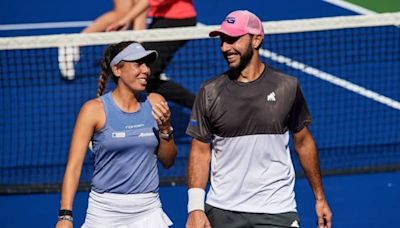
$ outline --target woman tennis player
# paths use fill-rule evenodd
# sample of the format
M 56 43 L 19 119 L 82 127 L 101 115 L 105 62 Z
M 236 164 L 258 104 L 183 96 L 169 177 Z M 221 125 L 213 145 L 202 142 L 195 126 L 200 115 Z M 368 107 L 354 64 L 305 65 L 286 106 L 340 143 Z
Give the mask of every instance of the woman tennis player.
M 177 152 L 172 135 L 172 128 L 170 124 L 170 111 L 166 101 L 160 94 L 151 93 L 146 95 L 145 91 L 150 72 L 149 64 L 157 58 L 157 52 L 152 50 L 145 50 L 141 44 L 134 42 L 122 42 L 111 46 L 106 49 L 102 65 L 102 71 L 99 81 L 98 98 L 90 100 L 83 105 L 76 121 L 71 143 L 70 150 L 62 187 L 61 202 L 61 209 L 58 217 L 57 228 L 73 226 L 73 217 L 72 213 L 73 201 L 79 181 L 82 165 L 89 142 L 93 142 L 94 168 L 86 218 L 82 227 L 86 228 L 97 227 L 133 227 L 137 228 L 146 227 L 162 228 L 170 226 L 172 222 L 162 210 L 158 192 L 159 188 L 159 179 L 157 165 L 158 159 L 164 167 L 171 167 L 175 160 Z M 111 74 L 117 88 L 103 95 L 106 83 Z

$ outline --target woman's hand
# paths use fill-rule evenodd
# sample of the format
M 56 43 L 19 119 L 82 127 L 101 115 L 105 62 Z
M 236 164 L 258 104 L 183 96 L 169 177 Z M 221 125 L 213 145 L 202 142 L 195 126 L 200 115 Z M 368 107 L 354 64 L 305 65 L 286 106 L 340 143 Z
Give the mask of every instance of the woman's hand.
M 73 228 L 73 223 L 71 221 L 63 220 L 59 220 L 56 225 L 56 228 Z
M 170 127 L 170 119 L 171 113 L 167 102 L 166 101 L 162 101 L 160 102 L 155 104 L 152 108 L 152 114 L 157 123 L 159 127 L 160 131 L 169 131 Z

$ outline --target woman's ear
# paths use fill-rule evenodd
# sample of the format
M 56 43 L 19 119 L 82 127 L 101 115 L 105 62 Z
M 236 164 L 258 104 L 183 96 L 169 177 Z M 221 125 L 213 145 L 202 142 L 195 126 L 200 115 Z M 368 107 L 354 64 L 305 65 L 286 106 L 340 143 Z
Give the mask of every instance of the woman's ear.
M 121 73 L 121 66 L 118 66 L 118 64 L 113 66 L 112 67 L 112 73 L 115 75 L 113 76 L 120 77 Z

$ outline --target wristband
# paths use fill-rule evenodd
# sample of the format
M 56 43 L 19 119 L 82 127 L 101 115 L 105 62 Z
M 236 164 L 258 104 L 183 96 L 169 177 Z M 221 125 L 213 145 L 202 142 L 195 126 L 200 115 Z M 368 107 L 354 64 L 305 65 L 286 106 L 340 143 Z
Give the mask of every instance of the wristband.
M 72 210 L 61 209 L 59 212 L 59 216 L 69 216 L 73 217 L 72 212 Z
M 58 221 L 64 221 L 65 220 L 66 221 L 73 222 L 73 217 L 68 215 L 63 215 L 65 216 L 58 216 Z
M 193 212 L 191 211 L 199 210 L 204 211 L 204 210 L 205 190 L 201 188 L 190 188 L 188 191 L 188 213 Z

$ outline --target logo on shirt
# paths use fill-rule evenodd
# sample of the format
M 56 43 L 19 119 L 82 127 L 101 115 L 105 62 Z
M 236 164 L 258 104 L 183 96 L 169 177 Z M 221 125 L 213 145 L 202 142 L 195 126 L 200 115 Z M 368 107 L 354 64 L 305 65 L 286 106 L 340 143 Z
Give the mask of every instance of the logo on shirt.
M 271 93 L 267 95 L 267 101 L 276 101 L 275 94 L 275 92 L 271 92 Z
M 132 129 L 139 128 L 144 126 L 144 124 L 138 124 L 134 125 L 127 125 L 126 124 L 125 129 Z
M 144 132 L 146 133 L 143 132 L 139 134 L 138 137 L 147 137 L 155 135 L 154 134 L 153 132 L 146 132 L 148 133 Z
M 296 220 L 294 220 L 290 227 L 300 227 L 298 221 Z
M 126 137 L 126 133 L 124 132 L 112 132 L 112 138 L 125 138 Z
M 189 125 L 193 127 L 197 126 L 198 124 L 197 120 L 193 119 L 190 119 Z

